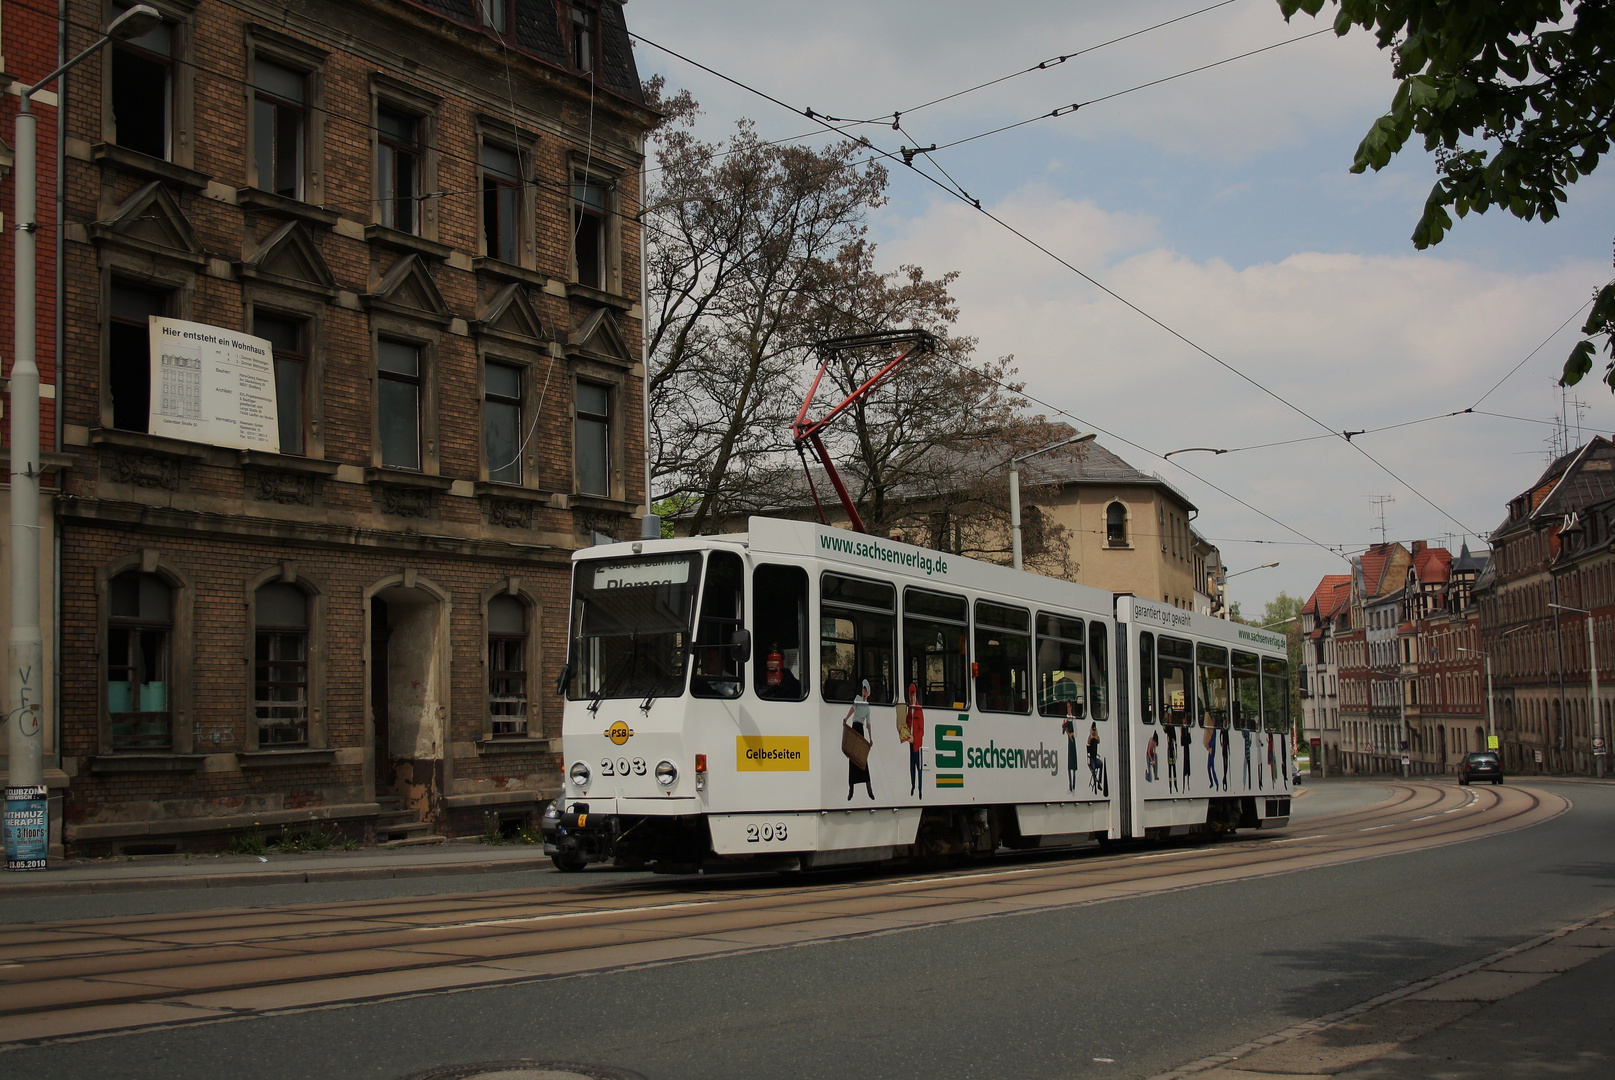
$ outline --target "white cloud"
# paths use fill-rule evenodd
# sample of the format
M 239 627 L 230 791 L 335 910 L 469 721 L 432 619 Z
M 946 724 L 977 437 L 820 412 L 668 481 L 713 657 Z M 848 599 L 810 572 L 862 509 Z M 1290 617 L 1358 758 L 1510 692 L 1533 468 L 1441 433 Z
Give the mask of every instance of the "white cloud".
M 1427 254 L 1384 256 L 1307 252 L 1239 269 L 1215 258 L 1198 262 L 1170 249 L 1148 219 L 1070 200 L 1032 184 L 990 209 L 1223 360 L 1337 430 L 1372 428 L 1465 408 L 1541 341 L 1607 274 L 1599 264 L 1569 261 L 1545 273 L 1517 273 Z M 883 262 L 918 262 L 933 273 L 957 268 L 962 332 L 978 335 L 985 354 L 1014 354 L 1030 392 L 1157 453 L 1185 446 L 1232 447 L 1316 435 L 1321 429 L 966 207 L 938 202 L 908 222 L 883 221 Z M 1391 534 L 1411 539 L 1463 531 L 1337 438 L 1241 454 L 1184 456 L 1179 463 L 1323 542 L 1361 546 L 1370 540 L 1370 494 L 1392 492 Z M 1504 502 L 1539 471 L 1546 427 L 1466 415 L 1361 438 L 1362 446 L 1476 533 L 1494 527 Z M 1294 540 L 1291 535 L 1149 455 L 1111 438 L 1110 446 L 1141 468 L 1162 471 L 1202 507 L 1200 526 L 1209 536 Z M 1487 402 L 1487 410 L 1543 418 L 1557 410 L 1558 396 L 1547 389 L 1572 340 L 1567 330 Z M 1294 548 L 1280 573 L 1245 588 L 1300 591 L 1340 563 L 1314 550 Z M 1590 427 L 1608 430 L 1615 421 L 1610 395 L 1591 391 Z M 1231 564 L 1242 559 L 1239 545 L 1224 545 Z

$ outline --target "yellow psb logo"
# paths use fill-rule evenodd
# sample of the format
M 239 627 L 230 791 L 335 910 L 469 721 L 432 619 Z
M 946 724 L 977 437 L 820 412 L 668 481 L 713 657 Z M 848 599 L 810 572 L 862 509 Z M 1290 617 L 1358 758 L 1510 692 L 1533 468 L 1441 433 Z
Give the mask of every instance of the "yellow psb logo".
M 603 734 L 616 745 L 620 746 L 625 744 L 634 734 L 633 730 L 629 728 L 625 722 L 619 720 L 611 725 Z

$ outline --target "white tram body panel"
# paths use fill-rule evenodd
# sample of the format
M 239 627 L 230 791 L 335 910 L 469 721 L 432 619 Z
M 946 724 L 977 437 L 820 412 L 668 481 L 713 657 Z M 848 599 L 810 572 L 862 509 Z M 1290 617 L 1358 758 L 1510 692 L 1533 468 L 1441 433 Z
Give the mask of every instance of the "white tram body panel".
M 1212 694 L 1188 695 L 1213 707 L 1211 728 L 1194 727 L 1187 753 L 1200 755 L 1168 790 L 1156 764 L 1165 762 L 1161 733 L 1171 728 L 1176 749 L 1187 726 L 1161 725 L 1158 665 L 1148 672 L 1150 692 L 1140 696 L 1140 642 L 1205 643 L 1241 658 L 1282 656 L 1283 638 L 1247 628 L 1048 577 L 811 523 L 753 517 L 745 534 L 602 545 L 575 553 L 563 727 L 563 837 L 610 835 L 587 859 L 627 850 L 665 867 L 780 856 L 810 866 L 883 859 L 908 853 L 1040 846 L 1093 838 L 1142 836 L 1207 823 L 1209 805 L 1251 794 L 1288 793 L 1288 736 L 1279 737 L 1279 779 L 1244 784 L 1244 727 L 1238 728 L 1229 787 L 1209 788 L 1204 731 L 1225 742 Z M 562 848 L 561 857 L 581 860 L 585 848 Z
M 1206 823 L 1213 800 L 1238 808 L 1242 824 L 1270 828 L 1287 825 L 1291 787 L 1289 691 L 1285 636 L 1264 629 L 1204 615 L 1131 596 L 1119 596 L 1115 612 L 1124 632 L 1129 700 L 1127 833 L 1134 837 L 1183 831 Z

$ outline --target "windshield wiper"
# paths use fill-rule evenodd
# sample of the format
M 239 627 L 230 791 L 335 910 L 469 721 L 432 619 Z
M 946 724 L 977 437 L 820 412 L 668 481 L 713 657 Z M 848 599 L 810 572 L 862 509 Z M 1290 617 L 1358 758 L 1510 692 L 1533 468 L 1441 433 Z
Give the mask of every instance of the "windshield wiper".
M 603 699 L 609 691 L 615 690 L 625 675 L 631 671 L 633 663 L 637 655 L 637 630 L 631 636 L 630 649 L 610 676 L 602 681 L 587 708 L 591 715 L 596 715 Z

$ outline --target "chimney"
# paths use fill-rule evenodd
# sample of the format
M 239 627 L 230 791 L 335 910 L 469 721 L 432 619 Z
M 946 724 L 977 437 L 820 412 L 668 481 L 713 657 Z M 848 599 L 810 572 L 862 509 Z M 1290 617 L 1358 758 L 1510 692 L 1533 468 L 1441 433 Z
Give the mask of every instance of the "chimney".
M 1417 540 L 1412 543 L 1412 553 L 1416 555 L 1426 550 L 1427 546 L 1427 541 L 1421 540 Z

